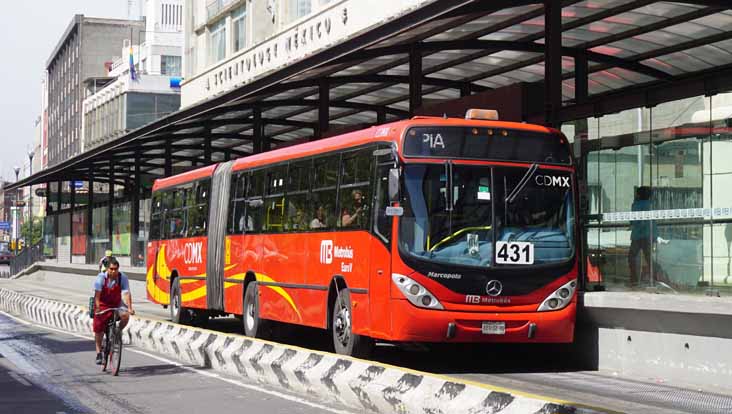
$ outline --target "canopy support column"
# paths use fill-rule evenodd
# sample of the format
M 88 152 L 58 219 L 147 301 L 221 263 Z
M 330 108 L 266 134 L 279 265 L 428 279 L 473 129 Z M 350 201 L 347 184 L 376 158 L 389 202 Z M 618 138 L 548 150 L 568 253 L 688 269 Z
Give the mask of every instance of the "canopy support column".
M 422 55 L 420 49 L 415 47 L 410 50 L 409 55 L 409 75 L 410 79 L 409 90 L 409 110 L 410 116 L 414 116 L 416 111 L 422 106 Z
M 545 122 L 547 126 L 558 127 L 559 112 L 562 104 L 562 25 L 561 17 L 562 3 L 554 0 L 544 0 L 545 24 L 546 35 L 545 40 L 546 45 L 544 49 L 545 69 Z

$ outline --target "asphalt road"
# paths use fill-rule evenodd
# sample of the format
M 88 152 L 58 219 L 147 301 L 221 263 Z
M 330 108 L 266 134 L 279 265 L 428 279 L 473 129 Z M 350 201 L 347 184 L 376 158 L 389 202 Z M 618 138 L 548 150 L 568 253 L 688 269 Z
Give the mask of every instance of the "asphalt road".
M 94 362 L 94 349 L 92 340 L 23 323 L 0 312 L 0 412 L 9 413 L 135 413 L 238 413 L 242 412 L 278 414 L 348 413 L 342 407 L 326 407 L 320 403 L 273 390 L 262 389 L 260 385 L 248 384 L 239 380 L 177 364 L 160 357 L 128 347 L 123 350 L 122 370 L 118 378 L 102 371 Z
M 725 393 L 701 392 L 674 386 L 652 378 L 632 378 L 620 377 L 608 372 L 587 371 L 578 364 L 572 348 L 564 346 L 522 345 L 446 345 L 407 348 L 381 344 L 376 349 L 372 359 L 397 366 L 461 378 L 507 388 L 629 413 L 667 414 L 680 413 L 732 413 L 732 387 Z M 17 280 L 0 280 L 0 287 L 7 287 L 19 292 L 81 305 L 86 305 L 91 289 L 92 278 L 67 274 L 39 272 Z M 332 351 L 329 337 L 321 330 L 291 326 L 275 325 L 273 341 L 324 351 Z M 144 282 L 130 281 L 136 310 L 143 316 L 169 320 L 168 311 L 146 300 Z M 242 333 L 241 322 L 232 317 L 212 319 L 205 328 L 230 333 Z

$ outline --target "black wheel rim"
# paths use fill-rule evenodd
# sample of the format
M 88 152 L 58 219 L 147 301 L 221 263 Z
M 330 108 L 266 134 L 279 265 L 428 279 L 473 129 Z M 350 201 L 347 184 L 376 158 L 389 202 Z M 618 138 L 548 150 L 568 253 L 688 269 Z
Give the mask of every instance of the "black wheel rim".
M 245 323 L 245 327 L 250 333 L 254 331 L 255 325 L 255 320 L 257 311 L 255 301 L 254 302 L 255 295 L 250 293 L 250 294 L 246 295 L 247 301 L 246 308 L 244 316 Z
M 179 292 L 179 288 L 176 287 L 173 297 L 171 308 L 174 317 L 178 317 L 180 313 L 180 303 Z
M 336 340 L 344 347 L 348 346 L 351 340 L 351 326 L 350 311 L 345 304 L 341 303 L 337 310 L 335 319 L 334 324 L 334 328 Z

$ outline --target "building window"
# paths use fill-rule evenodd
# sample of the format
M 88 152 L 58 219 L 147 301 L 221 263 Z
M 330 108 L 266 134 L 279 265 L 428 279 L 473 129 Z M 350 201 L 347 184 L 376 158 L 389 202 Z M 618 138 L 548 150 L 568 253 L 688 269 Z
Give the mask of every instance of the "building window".
M 181 56 L 167 56 L 163 55 L 161 58 L 161 74 L 171 76 L 181 76 L 181 70 L 182 60 Z
M 297 20 L 311 13 L 312 9 L 312 0 L 286 0 L 285 21 L 287 23 Z
M 225 20 L 222 20 L 211 27 L 209 39 L 210 40 L 209 49 L 209 64 L 213 64 L 222 60 L 226 57 L 226 31 Z
M 233 35 L 234 41 L 234 51 L 236 52 L 246 47 L 246 5 L 243 5 L 236 10 L 235 10 L 232 16 Z

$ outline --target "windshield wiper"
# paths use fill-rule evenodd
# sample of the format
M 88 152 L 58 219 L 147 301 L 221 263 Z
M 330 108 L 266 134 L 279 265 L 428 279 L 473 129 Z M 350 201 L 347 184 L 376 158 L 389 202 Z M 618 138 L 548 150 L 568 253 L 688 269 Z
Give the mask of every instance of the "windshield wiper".
M 523 189 L 528 183 L 531 178 L 538 168 L 538 163 L 533 163 L 510 194 L 506 196 L 504 201 L 508 204 L 512 203 Z

